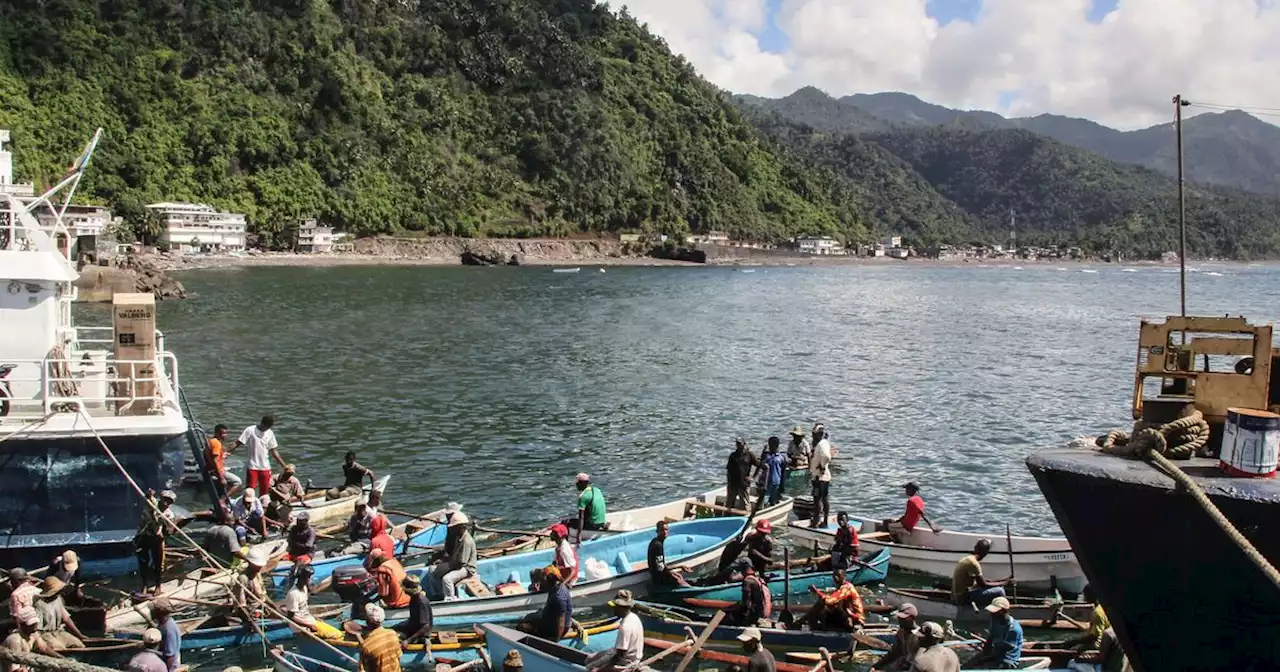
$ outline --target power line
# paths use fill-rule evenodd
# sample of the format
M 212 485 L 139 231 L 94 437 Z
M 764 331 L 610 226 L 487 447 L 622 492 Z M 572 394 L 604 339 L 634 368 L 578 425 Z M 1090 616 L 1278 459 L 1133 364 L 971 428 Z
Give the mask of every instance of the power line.
M 1280 116 L 1280 108 L 1275 108 L 1235 105 L 1229 105 L 1191 101 L 1187 101 L 1189 106 L 1207 109 L 1228 110 L 1239 110 L 1262 116 Z

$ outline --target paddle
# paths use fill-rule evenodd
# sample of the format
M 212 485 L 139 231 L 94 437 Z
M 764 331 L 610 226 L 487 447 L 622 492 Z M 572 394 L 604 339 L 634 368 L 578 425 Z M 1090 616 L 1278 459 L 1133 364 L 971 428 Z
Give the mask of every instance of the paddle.
M 1015 578 L 1013 548 L 1011 538 L 1010 525 L 1006 522 L 1006 539 L 1009 562 L 1010 575 L 1009 580 L 1011 584 L 1014 600 L 1017 601 L 1017 586 Z
M 781 622 L 789 628 L 794 624 L 794 617 L 790 608 L 791 590 L 790 547 L 784 547 L 783 551 L 784 555 L 784 582 L 783 611 Z M 765 590 L 769 590 L 766 582 L 763 588 Z
M 630 672 L 644 668 L 653 664 L 675 653 L 685 651 L 695 644 L 696 640 L 693 638 L 686 638 L 680 645 L 666 649 L 646 659 L 630 665 L 624 668 L 624 672 Z
M 676 668 L 674 672 L 684 672 L 697 653 L 714 632 L 726 615 L 724 611 L 717 611 L 699 636 L 690 650 L 684 656 Z

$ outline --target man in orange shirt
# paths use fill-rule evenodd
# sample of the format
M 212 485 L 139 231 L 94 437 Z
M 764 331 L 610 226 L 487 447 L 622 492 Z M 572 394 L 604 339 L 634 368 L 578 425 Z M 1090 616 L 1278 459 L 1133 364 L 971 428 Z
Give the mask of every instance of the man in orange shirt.
M 838 568 L 833 571 L 835 589 L 825 593 L 812 584 L 810 588 L 818 597 L 814 605 L 805 616 L 804 622 L 814 630 L 829 630 L 850 631 L 863 624 L 865 617 L 864 605 L 860 594 L 856 586 L 846 580 L 845 571 Z
M 227 472 L 225 465 L 225 457 L 226 453 L 223 443 L 227 435 L 228 427 L 222 423 L 215 426 L 213 436 L 209 438 L 204 456 L 206 468 L 210 470 L 213 480 L 221 486 L 223 496 L 229 497 L 235 493 L 242 484 L 242 480 L 233 472 Z
M 386 556 L 382 550 L 375 548 L 370 553 L 369 558 L 381 602 L 388 608 L 403 608 L 408 606 L 412 597 L 404 591 L 403 584 L 406 573 L 399 561 L 392 557 Z

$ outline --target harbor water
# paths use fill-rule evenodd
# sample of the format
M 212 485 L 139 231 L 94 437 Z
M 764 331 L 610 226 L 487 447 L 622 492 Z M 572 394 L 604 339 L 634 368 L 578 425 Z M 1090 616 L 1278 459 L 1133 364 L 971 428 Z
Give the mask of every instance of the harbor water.
M 501 516 L 507 526 L 535 525 L 574 511 L 573 474 L 589 471 L 615 510 L 664 501 L 720 485 L 734 437 L 747 437 L 754 449 L 798 424 L 826 423 L 839 450 L 840 471 L 832 489 L 833 507 L 875 517 L 898 514 L 903 481 L 919 482 L 934 521 L 950 529 L 1056 535 L 1058 527 L 1022 462 L 1031 450 L 1127 425 L 1138 319 L 1178 312 L 1177 269 L 1157 266 L 903 264 L 890 266 L 764 267 L 749 273 L 714 267 L 613 268 L 561 275 L 544 268 L 395 267 L 259 268 L 189 272 L 181 277 L 195 298 L 160 304 L 159 325 L 182 363 L 181 382 L 202 424 L 226 423 L 235 434 L 264 413 L 274 413 L 282 451 L 316 487 L 339 481 L 342 454 L 350 449 L 379 474 L 393 473 L 387 499 L 394 508 L 426 512 L 454 499 L 482 517 Z M 1280 312 L 1267 298 L 1280 294 L 1280 266 L 1200 265 L 1189 275 L 1189 309 L 1275 320 Z

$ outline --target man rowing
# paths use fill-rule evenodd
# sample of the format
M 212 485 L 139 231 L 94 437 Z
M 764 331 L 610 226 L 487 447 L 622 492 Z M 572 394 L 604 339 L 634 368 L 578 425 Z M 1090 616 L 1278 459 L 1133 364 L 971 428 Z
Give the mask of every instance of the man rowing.
M 989 539 L 981 539 L 974 546 L 973 553 L 962 558 L 954 568 L 952 580 L 952 595 L 953 603 L 963 606 L 972 604 L 978 607 L 985 607 L 997 598 L 1003 598 L 1005 594 L 1004 587 L 1014 582 L 1013 576 L 1000 580 L 989 580 L 984 577 L 981 562 L 990 553 L 991 543 Z
M 991 615 L 991 623 L 986 641 L 978 655 L 966 662 L 964 669 L 1018 669 L 1024 640 L 1022 626 L 1010 615 L 1011 605 L 1007 598 L 1001 596 L 994 599 L 985 608 Z

